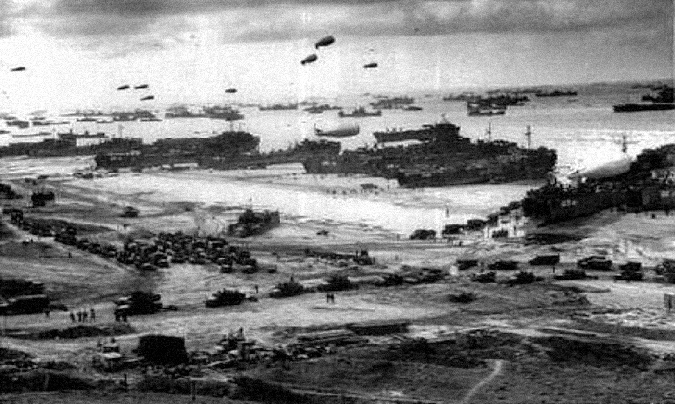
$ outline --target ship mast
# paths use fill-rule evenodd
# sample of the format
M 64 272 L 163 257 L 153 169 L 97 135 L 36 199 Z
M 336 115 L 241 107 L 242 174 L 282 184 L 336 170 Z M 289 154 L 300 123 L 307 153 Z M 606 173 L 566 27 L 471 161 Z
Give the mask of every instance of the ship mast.
M 526 129 L 525 136 L 527 140 L 527 149 L 530 149 L 531 147 L 531 141 L 532 137 L 531 126 L 529 125 L 527 125 Z
M 639 142 L 633 141 L 629 141 L 628 139 L 628 135 L 625 133 L 623 133 L 621 142 L 622 152 L 625 154 L 627 154 L 627 149 L 629 144 L 634 144 Z

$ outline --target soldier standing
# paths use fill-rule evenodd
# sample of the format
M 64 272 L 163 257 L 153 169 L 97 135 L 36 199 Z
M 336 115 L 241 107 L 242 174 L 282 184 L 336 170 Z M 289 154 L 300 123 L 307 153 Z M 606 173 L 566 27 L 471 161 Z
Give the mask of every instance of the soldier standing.
M 93 307 L 91 308 L 90 309 L 90 317 L 92 322 L 95 322 L 96 317 L 95 310 Z
M 70 314 L 70 318 L 72 323 L 75 323 L 76 322 L 76 318 L 74 313 L 72 312 L 68 313 Z

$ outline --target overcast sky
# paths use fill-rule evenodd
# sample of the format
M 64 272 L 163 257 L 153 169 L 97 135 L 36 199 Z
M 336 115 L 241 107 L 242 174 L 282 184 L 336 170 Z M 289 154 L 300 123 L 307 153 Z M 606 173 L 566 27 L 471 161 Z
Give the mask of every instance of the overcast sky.
M 348 0 L 338 1 L 304 0 L 275 1 L 269 0 L 0 0 L 0 90 L 0 110 L 8 105 L 42 108 L 83 106 L 90 107 L 136 103 L 141 95 L 154 94 L 158 103 L 291 98 L 315 95 L 333 96 L 339 93 L 431 91 L 456 87 L 520 85 L 671 78 L 673 67 L 673 2 L 669 0 L 456 0 L 424 1 Z M 117 85 L 149 83 L 150 92 L 116 92 Z M 312 44 L 322 36 L 335 35 L 336 44 L 315 51 Z M 299 60 L 316 51 L 320 59 L 303 67 Z M 378 62 L 378 69 L 364 70 L 363 63 Z M 235 96 L 223 92 L 230 86 L 240 89 Z M 14 66 L 26 66 L 26 72 L 8 72 Z

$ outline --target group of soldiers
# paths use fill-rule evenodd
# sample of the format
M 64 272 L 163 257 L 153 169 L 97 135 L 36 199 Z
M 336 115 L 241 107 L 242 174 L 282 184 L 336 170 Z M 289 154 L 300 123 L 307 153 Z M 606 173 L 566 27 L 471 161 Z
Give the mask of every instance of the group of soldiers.
M 70 317 L 72 323 L 78 323 L 95 322 L 96 318 L 96 313 L 93 307 L 88 310 L 84 309 L 79 309 L 76 313 L 72 312 L 69 313 Z

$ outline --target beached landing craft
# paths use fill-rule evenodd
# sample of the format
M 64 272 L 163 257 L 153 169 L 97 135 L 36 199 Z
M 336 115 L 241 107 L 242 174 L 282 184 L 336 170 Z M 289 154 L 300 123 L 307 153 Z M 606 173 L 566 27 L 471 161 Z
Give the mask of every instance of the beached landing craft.
M 469 138 L 459 136 L 459 127 L 446 121 L 432 126 L 426 126 L 421 129 L 379 134 L 380 139 L 389 138 L 399 140 L 413 139 L 422 140 L 424 143 L 400 147 L 362 148 L 355 150 L 345 150 L 342 154 L 311 157 L 305 160 L 303 164 L 308 173 L 345 173 L 364 174 L 397 180 L 402 187 L 414 188 L 423 187 L 437 187 L 464 184 L 487 183 L 504 183 L 528 179 L 545 179 L 555 165 L 557 158 L 556 151 L 544 148 L 532 149 L 519 147 L 516 143 L 501 140 L 472 142 Z

